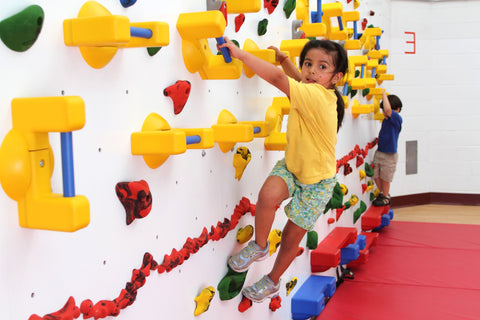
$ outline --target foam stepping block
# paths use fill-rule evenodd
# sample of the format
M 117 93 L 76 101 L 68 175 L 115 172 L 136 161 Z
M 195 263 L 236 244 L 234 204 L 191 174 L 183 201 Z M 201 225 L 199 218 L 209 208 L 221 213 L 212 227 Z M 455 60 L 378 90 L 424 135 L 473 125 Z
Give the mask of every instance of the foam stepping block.
M 364 249 L 366 245 L 366 236 L 364 235 L 358 235 L 357 238 L 356 242 L 347 246 L 346 247 L 341 249 L 341 259 L 340 264 L 342 265 L 347 264 L 352 261 L 358 259 L 360 255 L 360 250 Z
M 388 206 L 382 206 L 376 207 L 378 206 L 371 205 L 362 216 L 361 225 L 363 231 L 368 231 L 378 227 L 381 225 L 381 219 L 382 215 L 387 214 L 389 213 L 390 207 Z
M 358 236 L 364 236 L 366 240 L 366 244 L 364 248 L 359 251 L 359 256 L 357 259 L 352 261 L 347 264 L 347 268 L 353 268 L 366 263 L 368 260 L 370 252 L 370 248 L 376 245 L 378 241 L 379 234 L 375 232 L 363 232 Z
M 300 287 L 292 298 L 291 305 L 292 319 L 297 320 L 302 320 L 312 318 L 310 317 L 319 315 L 323 310 L 325 306 L 325 298 L 329 298 L 332 297 L 336 289 L 336 281 L 335 277 L 311 275 Z
M 393 218 L 393 211 L 391 208 L 388 212 L 388 213 L 382 215 L 381 218 L 381 222 L 380 226 L 373 229 L 373 231 L 376 231 L 381 229 L 390 225 L 390 222 Z
M 341 262 L 341 249 L 356 242 L 357 236 L 357 229 L 352 227 L 337 227 L 332 230 L 310 255 L 311 261 L 311 272 L 324 272 L 332 267 L 336 267 Z

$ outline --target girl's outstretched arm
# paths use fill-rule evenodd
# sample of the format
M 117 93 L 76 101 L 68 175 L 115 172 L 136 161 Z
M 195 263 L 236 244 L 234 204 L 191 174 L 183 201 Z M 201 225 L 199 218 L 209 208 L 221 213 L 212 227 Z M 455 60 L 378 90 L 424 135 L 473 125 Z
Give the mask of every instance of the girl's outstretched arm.
M 232 41 L 225 37 L 225 44 L 218 46 L 219 48 L 226 47 L 229 49 L 231 56 L 240 60 L 246 65 L 255 73 L 260 77 L 277 88 L 284 93 L 289 97 L 289 86 L 288 77 L 279 68 L 272 64 L 249 53 L 237 47 Z
M 268 49 L 271 49 L 275 51 L 276 57 L 276 61 L 280 63 L 286 75 L 300 82 L 301 80 L 301 75 L 298 69 L 288 57 L 285 53 L 281 52 L 277 47 L 273 46 L 269 46 Z

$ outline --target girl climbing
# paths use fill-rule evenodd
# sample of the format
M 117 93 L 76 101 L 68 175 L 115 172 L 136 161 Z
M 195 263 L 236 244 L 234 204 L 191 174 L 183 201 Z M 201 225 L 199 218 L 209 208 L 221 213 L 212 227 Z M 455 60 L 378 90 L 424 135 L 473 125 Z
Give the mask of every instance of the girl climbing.
M 300 55 L 300 72 L 287 56 L 277 48 L 271 47 L 276 53 L 276 59 L 281 65 L 284 72 L 275 66 L 239 48 L 226 37 L 225 42 L 218 48 L 228 48 L 232 56 L 240 60 L 259 76 L 283 92 L 289 99 L 291 104 L 287 127 L 287 143 L 284 159 L 278 161 L 261 188 L 256 206 L 255 221 L 255 240 L 250 241 L 246 247 L 228 259 L 228 264 L 236 272 L 245 272 L 253 262 L 267 257 L 269 248 L 268 237 L 275 217 L 276 207 L 288 198 L 292 198 L 285 208 L 288 220 L 282 232 L 281 245 L 273 267 L 270 273 L 252 285 L 243 289 L 242 294 L 254 302 L 260 302 L 267 298 L 278 295 L 281 277 L 296 256 L 300 242 L 307 231 L 311 230 L 331 197 L 336 181 L 336 167 L 335 148 L 337 139 L 336 135 L 341 125 L 344 114 L 344 101 L 334 85 L 346 74 L 348 66 L 347 52 L 337 43 L 327 40 L 312 40 L 306 43 Z

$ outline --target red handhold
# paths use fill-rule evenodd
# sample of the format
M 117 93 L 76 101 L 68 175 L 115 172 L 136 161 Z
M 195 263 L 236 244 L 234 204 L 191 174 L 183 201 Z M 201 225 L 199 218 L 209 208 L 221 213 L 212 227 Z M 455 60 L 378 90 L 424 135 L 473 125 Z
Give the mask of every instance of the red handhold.
M 80 309 L 75 305 L 75 301 L 73 297 L 69 297 L 68 301 L 67 302 L 62 309 L 50 314 L 48 314 L 43 317 L 37 316 L 39 315 L 34 314 L 29 317 L 29 320 L 71 320 L 75 319 L 79 317 L 81 313 Z
M 368 184 L 362 184 L 362 194 L 364 194 L 368 186 L 366 185 Z
M 152 207 L 152 196 L 149 187 L 148 183 L 144 180 L 128 182 L 121 182 L 117 183 L 115 189 L 117 196 L 124 207 L 126 211 L 126 224 L 128 225 L 132 223 L 136 218 L 143 218 L 147 216 L 150 212 Z
M 374 16 L 375 14 L 376 13 L 372 10 L 370 10 L 370 16 Z
M 362 21 L 362 30 L 366 30 L 365 29 L 367 25 L 368 21 L 365 17 Z
M 271 299 L 269 306 L 270 310 L 275 311 L 281 307 L 281 300 L 280 296 L 276 296 Z
M 351 167 L 347 162 L 344 166 L 344 174 L 345 176 L 351 173 L 352 173 L 353 169 Z
M 353 0 L 347 0 L 347 4 L 348 4 Z
M 252 301 L 246 297 L 244 296 L 242 296 L 242 299 L 238 307 L 238 310 L 241 312 L 243 312 L 250 308 L 252 305 Z
M 327 223 L 330 224 L 334 223 L 335 221 L 335 219 L 333 218 L 328 218 Z
M 183 109 L 189 97 L 191 89 L 191 85 L 189 81 L 185 80 L 177 80 L 176 83 L 164 89 L 164 95 L 169 96 L 172 100 L 174 104 L 174 114 L 176 115 L 180 113 Z
M 336 211 L 336 220 L 338 221 L 342 214 L 345 209 L 345 206 L 340 207 L 342 208 L 337 208 Z
M 219 11 L 221 11 L 224 16 L 226 23 L 226 25 L 228 25 L 227 8 L 227 3 L 224 1 L 222 1 L 222 3 L 219 9 Z
M 278 5 L 279 1 L 277 0 L 264 0 L 264 8 L 266 8 L 267 9 L 269 14 L 272 14 L 274 10 L 275 10 Z
M 242 13 L 235 17 L 235 32 L 238 32 L 243 24 L 245 20 L 245 14 Z
M 304 253 L 304 249 L 305 250 L 303 247 L 299 247 L 297 251 L 296 257 L 297 255 L 297 257 Z
M 362 156 L 358 155 L 356 159 L 356 166 L 357 168 L 361 166 L 364 162 L 364 158 Z

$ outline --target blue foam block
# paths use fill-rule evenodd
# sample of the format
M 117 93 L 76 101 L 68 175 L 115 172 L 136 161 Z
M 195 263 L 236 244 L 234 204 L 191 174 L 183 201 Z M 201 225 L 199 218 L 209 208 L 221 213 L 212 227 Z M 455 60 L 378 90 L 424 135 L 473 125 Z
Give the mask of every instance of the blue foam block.
M 366 236 L 364 235 L 358 235 L 357 238 L 356 242 L 347 246 L 346 247 L 341 249 L 341 259 L 340 264 L 347 264 L 352 261 L 357 260 L 360 254 L 360 252 L 359 251 L 364 249 L 366 245 Z
M 292 318 L 294 320 L 304 320 L 320 314 L 323 310 L 325 306 L 325 297 L 332 297 L 336 288 L 336 281 L 335 277 L 311 275 L 302 285 L 297 291 L 293 297 L 291 302 Z

